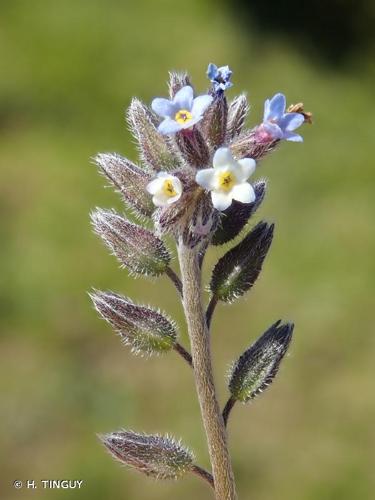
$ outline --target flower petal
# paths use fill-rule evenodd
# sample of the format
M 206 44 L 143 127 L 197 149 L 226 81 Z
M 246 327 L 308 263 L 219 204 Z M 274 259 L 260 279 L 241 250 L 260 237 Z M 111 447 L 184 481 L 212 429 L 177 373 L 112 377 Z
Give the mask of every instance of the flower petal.
M 175 106 L 172 102 L 167 99 L 161 98 L 155 98 L 152 102 L 151 106 L 154 112 L 160 116 L 165 117 L 173 117 L 175 114 Z
M 189 111 L 191 110 L 193 102 L 193 90 L 191 86 L 184 86 L 177 92 L 173 100 L 173 102 L 176 106 L 176 108 L 181 109 L 185 109 Z
M 244 183 L 238 184 L 234 186 L 230 193 L 232 198 L 243 203 L 250 203 L 254 201 L 256 196 L 253 188 L 249 183 L 245 182 Z
M 286 104 L 286 99 L 284 95 L 280 93 L 274 95 L 270 101 L 269 106 L 269 115 L 268 120 L 271 119 L 280 119 L 284 113 L 285 112 Z
M 266 132 L 275 140 L 276 139 L 282 139 L 284 134 L 280 127 L 274 123 L 266 122 L 267 123 L 263 123 L 263 127 Z
M 158 127 L 158 131 L 163 135 L 174 134 L 182 129 L 182 126 L 175 121 L 170 118 L 165 118 L 163 122 L 160 123 Z
M 267 98 L 264 104 L 264 112 L 263 121 L 266 122 L 270 117 L 270 100 L 268 99 Z
M 203 95 L 196 97 L 193 102 L 192 111 L 193 116 L 201 116 L 209 106 L 211 103 L 213 99 L 213 97 L 209 95 Z
M 303 142 L 303 139 L 301 135 L 295 133 L 290 131 L 286 131 L 284 134 L 284 139 L 294 142 Z
M 213 166 L 214 168 L 218 168 L 236 165 L 236 161 L 235 161 L 231 152 L 229 148 L 223 147 L 219 148 L 218 148 L 214 155 L 213 160 Z
M 189 121 L 183 124 L 181 124 L 181 129 L 188 129 L 192 127 L 197 123 L 202 120 L 203 116 L 201 115 L 194 116 L 193 114 L 193 118 Z
M 229 194 L 218 192 L 212 191 L 211 194 L 212 201 L 213 205 L 217 210 L 222 211 L 223 211 L 231 205 L 232 201 L 232 196 Z
M 168 203 L 169 198 L 165 195 L 160 192 L 158 192 L 153 196 L 152 200 L 155 206 L 160 207 L 166 206 Z
M 157 178 L 153 180 L 149 183 L 147 184 L 146 189 L 150 194 L 154 194 L 158 192 L 162 187 L 164 180 L 163 178 L 157 177 Z
M 211 81 L 215 79 L 218 73 L 218 68 L 215 64 L 211 63 L 208 65 L 207 72 L 207 76 Z
M 304 120 L 304 116 L 300 113 L 287 113 L 280 119 L 279 124 L 280 128 L 285 131 L 292 131 L 296 129 L 303 124 Z
M 211 190 L 215 188 L 215 169 L 211 168 L 207 169 L 199 170 L 196 175 L 195 179 L 197 183 L 198 184 L 204 188 L 208 190 Z
M 236 172 L 240 171 L 240 175 L 239 176 L 237 173 L 239 182 L 242 182 L 248 179 L 253 172 L 254 172 L 256 167 L 256 163 L 254 159 L 250 158 L 244 158 L 237 161 L 239 167 Z
M 176 196 L 168 198 L 168 199 L 166 203 L 168 205 L 170 205 L 174 203 L 180 199 L 182 192 L 181 192 L 176 195 Z

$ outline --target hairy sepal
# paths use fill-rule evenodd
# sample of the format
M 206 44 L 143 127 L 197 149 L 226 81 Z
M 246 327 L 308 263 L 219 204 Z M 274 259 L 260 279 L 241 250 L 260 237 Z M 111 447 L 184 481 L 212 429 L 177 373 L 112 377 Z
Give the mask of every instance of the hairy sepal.
M 168 138 L 158 132 L 153 115 L 147 107 L 142 102 L 135 98 L 133 99 L 127 113 L 127 119 L 130 128 L 139 145 L 139 150 L 142 161 L 151 173 L 155 173 L 161 171 L 169 171 L 177 168 L 180 164 L 178 157 L 174 152 Z
M 294 325 L 290 323 L 283 324 L 279 321 L 274 324 L 248 349 L 244 352 L 234 364 L 231 371 L 229 382 L 229 388 L 232 398 L 245 403 L 253 399 L 267 388 L 272 383 L 278 372 L 280 364 L 286 353 L 291 341 Z
M 155 235 L 150 231 L 138 225 L 132 223 L 122 217 L 113 210 L 108 210 L 96 209 L 91 215 L 92 224 L 95 232 L 100 236 L 111 251 L 127 269 L 133 273 L 154 276 L 159 276 L 165 272 L 170 262 L 171 257 L 162 240 Z
M 149 435 L 141 433 L 136 433 L 132 431 L 120 430 L 120 431 L 98 436 L 103 444 L 113 457 L 122 463 L 148 476 L 151 476 L 157 479 L 178 479 L 192 468 L 194 458 L 191 452 L 178 441 L 168 436 L 153 435 Z
M 217 228 L 212 238 L 211 243 L 214 245 L 222 245 L 230 241 L 239 235 L 248 222 L 251 216 L 257 211 L 265 196 L 266 188 L 266 181 L 262 180 L 253 184 L 254 191 L 256 197 L 254 202 L 246 204 L 233 200 L 229 208 L 221 213 Z
M 159 311 L 149 307 L 135 304 L 128 298 L 112 292 L 94 291 L 90 295 L 96 309 L 101 317 L 107 321 L 115 330 L 120 336 L 124 344 L 130 346 L 133 354 L 145 354 L 147 355 L 158 354 L 168 351 L 175 345 L 177 337 L 176 326 L 170 319 Z
M 240 243 L 226 253 L 217 263 L 213 271 L 210 285 L 210 289 L 213 295 L 219 300 L 226 302 L 231 302 L 241 296 L 253 286 L 257 279 L 261 271 L 264 260 L 270 247 L 272 241 L 274 225 L 270 225 L 264 222 L 259 222 Z
M 227 130 L 227 140 L 230 141 L 240 134 L 243 128 L 249 111 L 249 107 L 247 99 L 245 93 L 238 96 L 230 103 L 228 111 Z
M 155 207 L 152 202 L 151 198 L 146 191 L 147 184 L 152 180 L 153 176 L 149 173 L 141 169 L 129 160 L 119 155 L 110 153 L 98 154 L 94 159 L 101 172 L 122 195 L 126 204 L 133 212 L 137 216 L 141 218 L 146 217 L 151 217 Z

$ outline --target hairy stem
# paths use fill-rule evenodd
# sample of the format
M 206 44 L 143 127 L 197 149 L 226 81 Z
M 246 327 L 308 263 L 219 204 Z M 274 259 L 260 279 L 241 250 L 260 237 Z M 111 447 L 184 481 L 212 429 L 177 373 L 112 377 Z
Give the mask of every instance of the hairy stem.
M 214 489 L 214 482 L 213 477 L 209 472 L 197 465 L 193 465 L 191 471 L 195 474 L 200 477 L 204 480 Z
M 212 317 L 214 312 L 218 301 L 217 297 L 214 295 L 213 295 L 208 305 L 206 313 L 206 323 L 209 331 L 212 319 Z
M 178 291 L 182 299 L 182 284 L 180 279 L 177 275 L 173 270 L 173 269 L 168 266 L 165 271 L 166 275 L 170 278 L 172 282 Z
M 192 357 L 189 353 L 182 345 L 177 342 L 176 343 L 174 346 L 174 350 L 192 367 L 193 365 L 192 361 Z
M 196 387 L 204 427 L 206 434 L 215 487 L 215 500 L 236 500 L 236 495 L 234 479 L 230 457 L 227 444 L 227 435 L 223 420 L 216 396 L 210 350 L 210 343 L 201 296 L 201 274 L 197 250 L 186 247 L 180 240 L 178 250 L 183 286 L 183 303 L 190 339 Z
M 227 426 L 227 424 L 230 413 L 234 406 L 236 402 L 236 401 L 234 398 L 230 397 L 227 402 L 223 410 L 223 412 L 222 414 L 225 426 Z

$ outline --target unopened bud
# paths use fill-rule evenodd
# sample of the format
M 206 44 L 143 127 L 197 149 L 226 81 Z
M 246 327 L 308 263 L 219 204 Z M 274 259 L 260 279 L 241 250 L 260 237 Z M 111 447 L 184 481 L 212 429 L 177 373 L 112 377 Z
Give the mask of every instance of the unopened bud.
M 112 292 L 93 291 L 90 296 L 98 313 L 117 331 L 125 344 L 130 346 L 134 354 L 158 354 L 169 350 L 174 346 L 177 337 L 176 328 L 173 322 L 159 312 L 155 310 L 145 306 L 136 305 L 127 298 Z
M 120 156 L 121 155 L 106 153 L 108 154 L 99 154 L 94 158 L 95 162 L 99 167 L 101 171 L 105 176 L 123 196 L 126 204 L 139 216 L 151 216 L 155 208 L 151 200 L 146 191 L 146 187 L 152 179 L 151 175 L 138 167 L 127 159 Z
M 91 216 L 92 221 L 95 232 L 103 239 L 106 244 L 123 265 L 132 272 L 139 274 L 158 276 L 164 273 L 170 262 L 170 255 L 163 242 L 155 235 L 150 231 L 138 225 L 131 223 L 119 215 L 114 211 L 98 209 Z
M 286 353 L 291 341 L 294 325 L 290 323 L 282 325 L 279 320 L 267 330 L 249 349 L 245 351 L 235 363 L 230 376 L 229 389 L 233 398 L 242 402 L 246 402 L 254 398 L 271 384 L 277 373 L 281 362 Z
M 193 464 L 193 456 L 191 452 L 184 447 L 178 442 L 168 436 L 150 435 L 143 434 L 122 430 L 108 434 L 99 435 L 99 438 L 111 455 L 122 463 L 148 476 L 152 476 L 158 479 L 177 479 L 190 470 Z
M 246 204 L 233 200 L 231 206 L 220 214 L 220 219 L 218 223 L 217 228 L 212 238 L 211 244 L 216 245 L 221 245 L 226 243 L 238 236 L 249 220 L 251 216 L 255 213 L 261 204 L 264 198 L 266 189 L 266 182 L 262 180 L 253 184 L 255 195 L 255 202 Z
M 159 133 L 155 125 L 153 115 L 145 105 L 135 97 L 132 101 L 127 113 L 127 119 L 132 132 L 139 144 L 140 153 L 143 163 L 147 165 L 152 172 L 167 171 L 171 170 L 179 166 L 179 161 L 177 157 L 174 153 L 167 137 Z
M 260 222 L 240 243 L 226 253 L 217 263 L 213 271 L 210 286 L 212 294 L 218 299 L 225 302 L 230 302 L 242 295 L 252 287 L 256 281 L 261 271 L 263 262 L 272 243 L 274 224 L 270 225 L 264 222 Z

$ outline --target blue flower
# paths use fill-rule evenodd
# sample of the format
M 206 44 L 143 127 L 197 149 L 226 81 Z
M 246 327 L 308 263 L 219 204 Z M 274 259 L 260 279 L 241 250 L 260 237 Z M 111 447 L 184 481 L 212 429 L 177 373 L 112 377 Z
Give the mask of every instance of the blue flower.
M 199 96 L 195 98 L 193 96 L 193 90 L 191 86 L 183 86 L 176 94 L 172 100 L 161 98 L 155 98 L 152 102 L 152 108 L 155 113 L 164 118 L 158 127 L 159 132 L 165 135 L 174 134 L 184 129 L 188 129 L 192 127 L 201 120 L 205 111 L 213 100 L 212 96 L 206 95 Z
M 275 140 L 278 139 L 285 139 L 289 141 L 301 142 L 304 140 L 300 135 L 292 132 L 304 123 L 304 116 L 300 113 L 291 113 L 285 112 L 286 108 L 286 99 L 284 95 L 279 93 L 265 101 L 263 122 L 260 127 L 259 136 L 263 134 L 263 138 L 266 142 L 267 137 Z
M 214 63 L 209 63 L 207 71 L 207 75 L 213 85 L 214 89 L 216 92 L 220 91 L 224 91 L 229 88 L 233 86 L 233 83 L 229 81 L 232 75 L 232 72 L 228 66 L 223 66 L 218 68 Z

